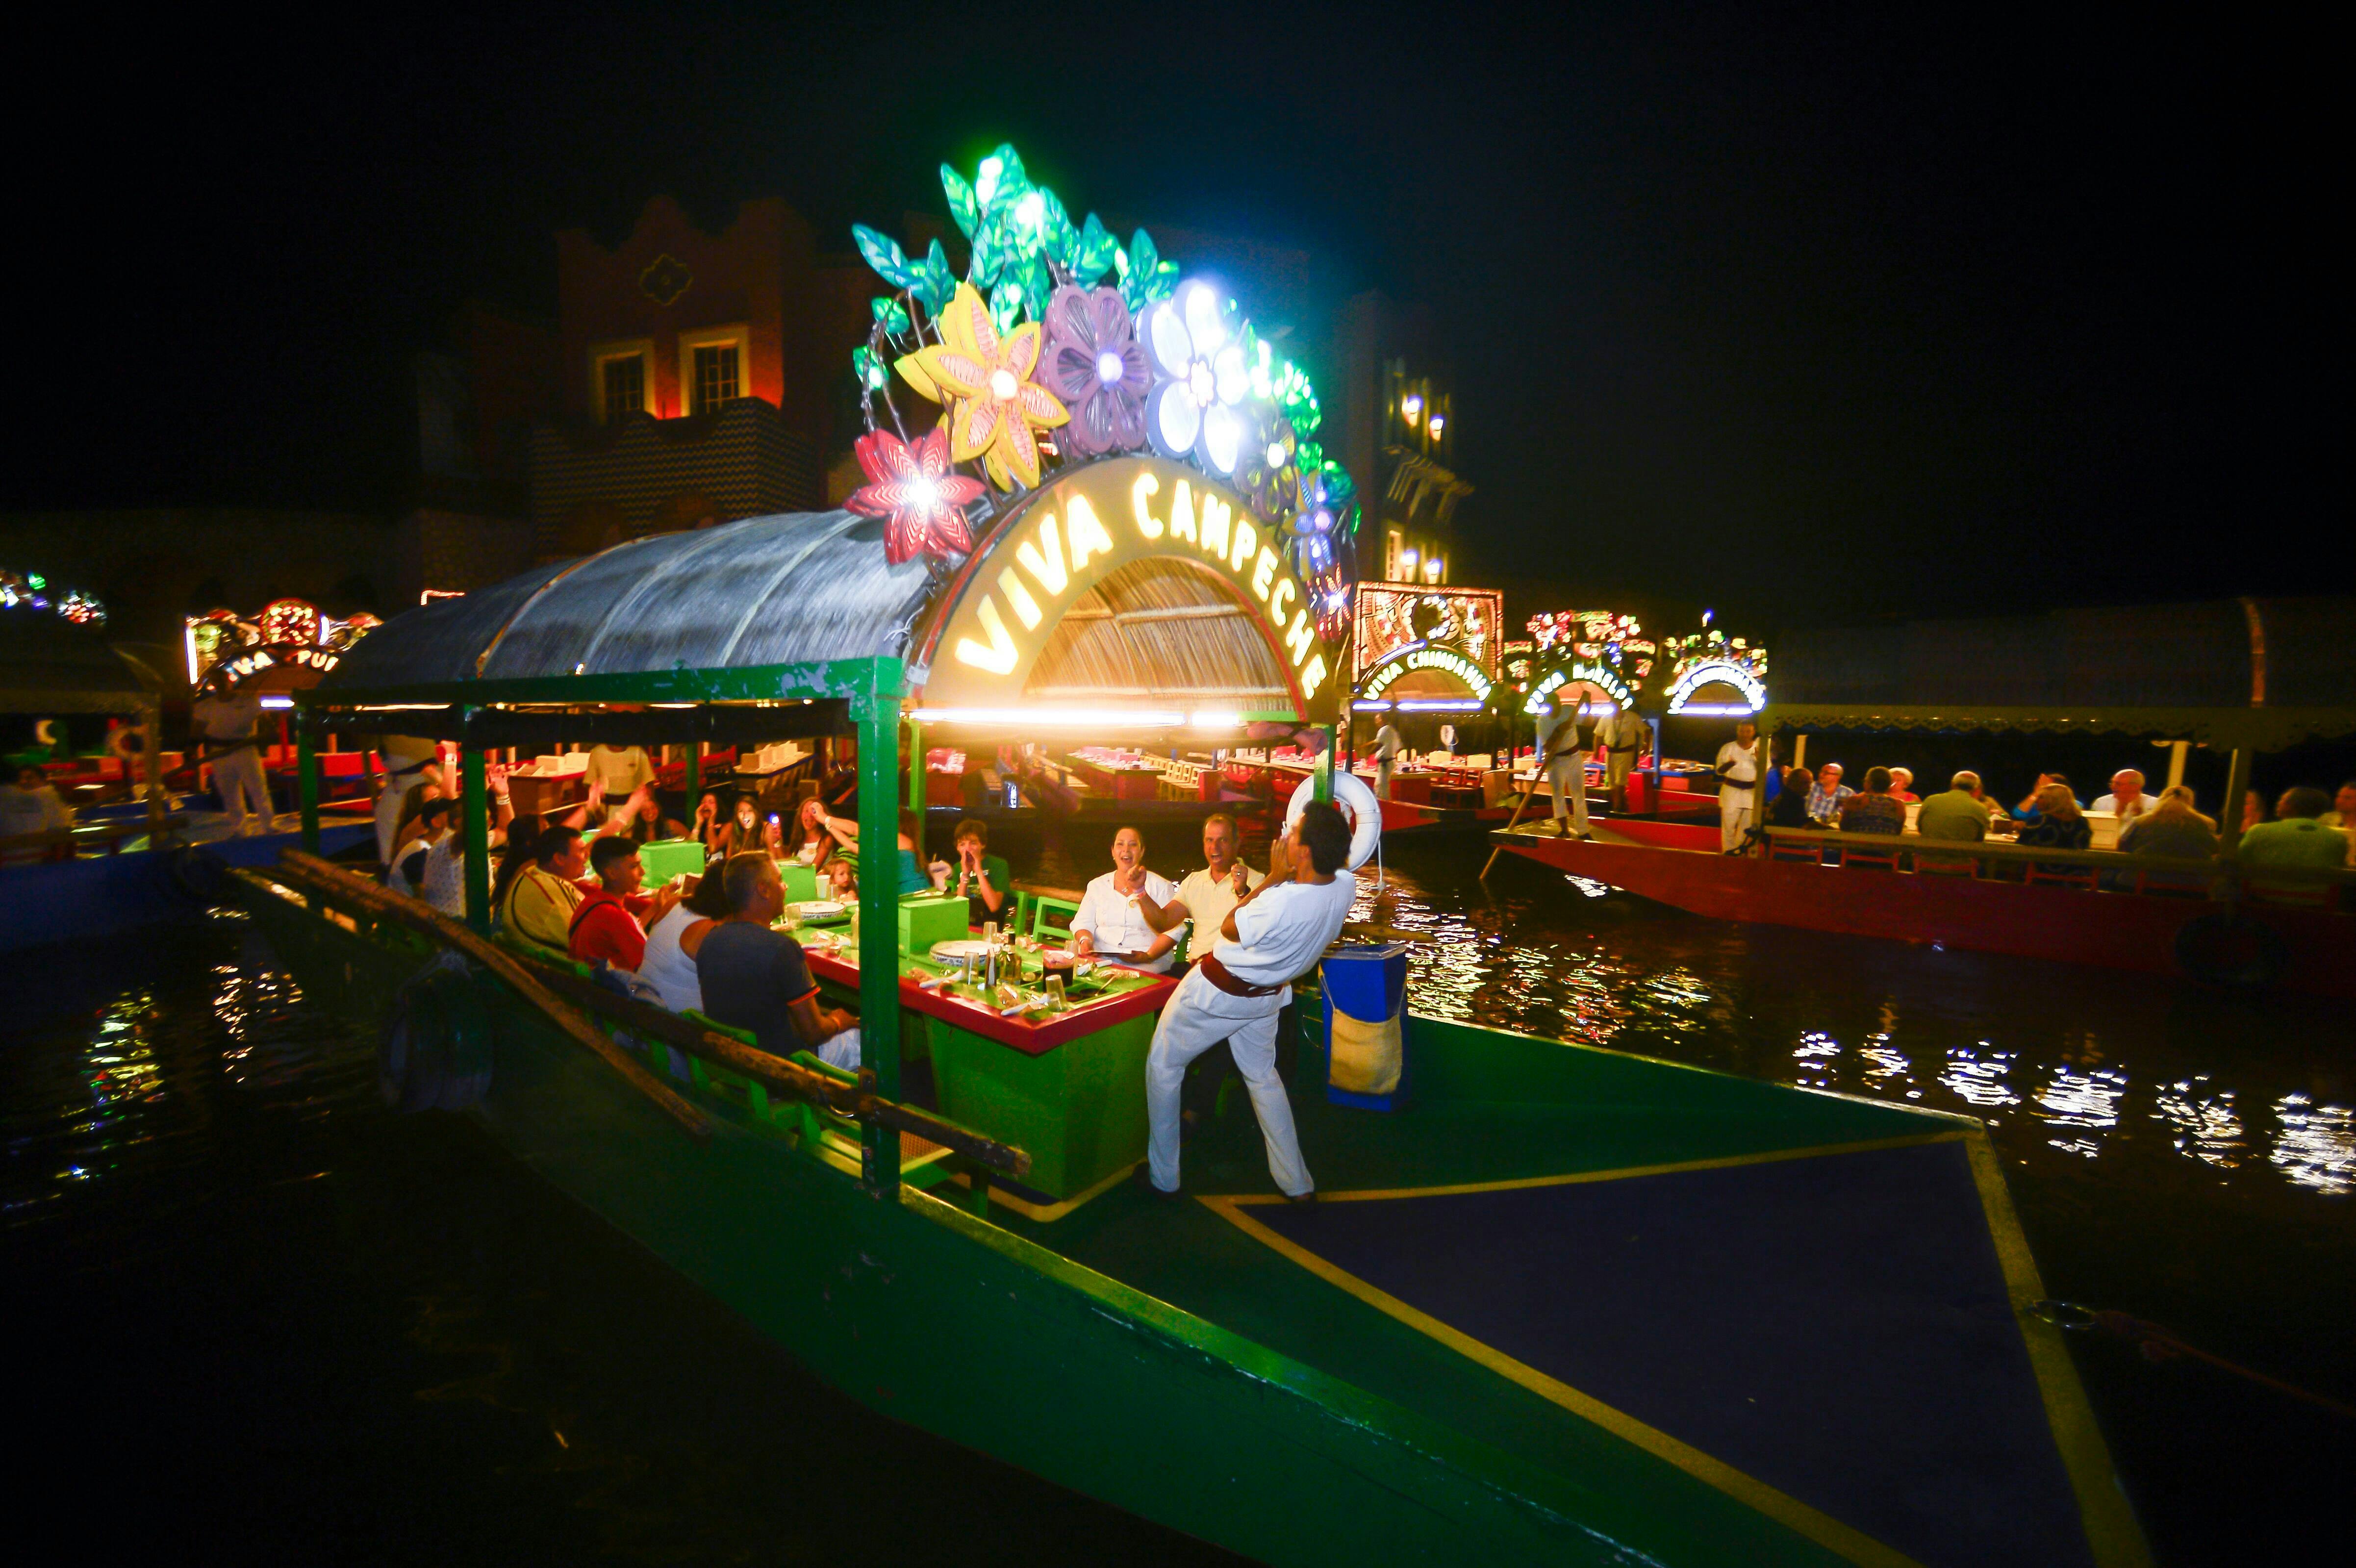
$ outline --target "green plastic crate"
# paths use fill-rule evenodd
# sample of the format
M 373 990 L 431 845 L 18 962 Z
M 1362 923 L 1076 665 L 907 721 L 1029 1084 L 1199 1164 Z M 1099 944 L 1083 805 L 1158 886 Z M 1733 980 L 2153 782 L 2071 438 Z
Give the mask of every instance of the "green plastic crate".
M 898 903 L 898 936 L 900 950 L 911 957 L 924 958 L 937 942 L 965 938 L 969 935 L 969 904 L 966 898 L 928 894 L 914 894 L 903 897 Z
M 639 857 L 645 871 L 645 883 L 650 889 L 680 874 L 701 875 L 705 863 L 705 851 L 701 842 L 687 839 L 653 841 L 640 845 Z

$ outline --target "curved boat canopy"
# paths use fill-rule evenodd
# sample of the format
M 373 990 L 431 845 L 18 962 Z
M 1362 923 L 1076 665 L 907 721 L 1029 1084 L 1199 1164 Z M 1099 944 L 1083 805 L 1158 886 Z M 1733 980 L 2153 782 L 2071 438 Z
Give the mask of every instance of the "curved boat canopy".
M 1760 714 L 1760 725 L 1922 731 L 2004 729 L 2143 735 L 2265 751 L 2308 738 L 2356 733 L 2356 682 L 2349 674 L 2348 650 L 2356 638 L 2356 597 L 2319 596 L 2056 612 L 2039 616 L 1787 631 L 1778 643 L 1774 700 Z

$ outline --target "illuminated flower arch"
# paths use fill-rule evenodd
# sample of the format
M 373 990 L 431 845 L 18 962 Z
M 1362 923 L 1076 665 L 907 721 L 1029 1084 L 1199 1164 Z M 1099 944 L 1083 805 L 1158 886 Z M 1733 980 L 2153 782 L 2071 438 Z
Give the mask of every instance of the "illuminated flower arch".
M 915 258 L 883 232 L 854 225 L 859 251 L 893 291 L 873 299 L 868 340 L 852 354 L 867 434 L 858 445 L 868 484 L 850 504 L 891 521 L 886 551 L 894 563 L 919 554 L 944 564 L 968 553 L 998 516 L 1052 475 L 1091 461 L 1146 450 L 1194 464 L 1236 489 L 1286 543 L 1293 565 L 1314 595 L 1322 631 L 1346 627 L 1359 512 L 1351 477 L 1316 442 L 1321 409 L 1306 372 L 1281 360 L 1208 284 L 1183 278 L 1141 228 L 1124 248 L 1092 212 L 1076 225 L 1055 191 L 1033 182 L 1014 149 L 1003 144 L 980 162 L 971 181 L 946 163 L 939 171 L 949 210 L 969 248 L 962 277 L 938 239 Z

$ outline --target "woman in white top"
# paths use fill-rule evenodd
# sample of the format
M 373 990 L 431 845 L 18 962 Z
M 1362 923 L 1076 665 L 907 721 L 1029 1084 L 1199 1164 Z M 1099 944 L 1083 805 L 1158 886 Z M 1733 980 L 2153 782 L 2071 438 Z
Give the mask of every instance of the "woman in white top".
M 1080 954 L 1096 953 L 1109 961 L 1156 973 L 1168 972 L 1174 955 L 1175 937 L 1154 929 L 1142 912 L 1136 895 L 1142 893 L 1162 906 L 1176 897 L 1175 886 L 1144 867 L 1141 834 L 1126 826 L 1117 832 L 1111 852 L 1116 870 L 1091 880 L 1071 924 L 1075 950 Z
M 648 929 L 644 955 L 638 972 L 639 978 L 654 987 L 665 1007 L 675 1013 L 701 1010 L 702 1001 L 695 953 L 701 938 L 716 919 L 731 912 L 716 870 L 701 877 L 694 892 L 676 905 Z

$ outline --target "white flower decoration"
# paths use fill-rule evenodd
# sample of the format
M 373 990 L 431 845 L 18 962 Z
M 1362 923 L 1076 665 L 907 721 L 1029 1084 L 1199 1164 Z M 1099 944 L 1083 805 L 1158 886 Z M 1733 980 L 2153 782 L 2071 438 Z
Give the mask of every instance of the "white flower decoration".
M 1224 476 L 1234 474 L 1248 424 L 1241 407 L 1251 387 L 1242 346 L 1228 326 L 1214 288 L 1198 281 L 1183 285 L 1172 298 L 1151 305 L 1146 312 L 1141 334 L 1157 382 L 1148 402 L 1148 434 L 1153 448 L 1173 459 L 1193 453 L 1206 469 Z

